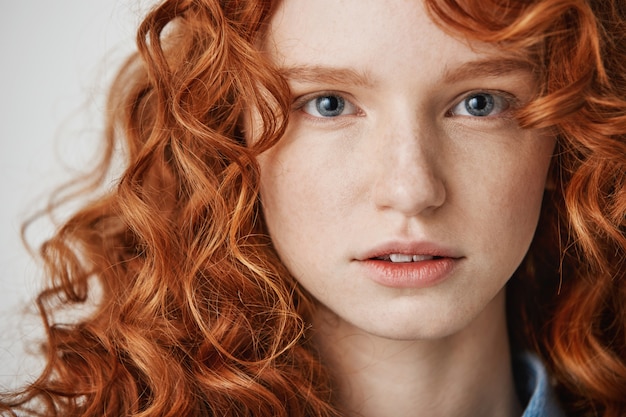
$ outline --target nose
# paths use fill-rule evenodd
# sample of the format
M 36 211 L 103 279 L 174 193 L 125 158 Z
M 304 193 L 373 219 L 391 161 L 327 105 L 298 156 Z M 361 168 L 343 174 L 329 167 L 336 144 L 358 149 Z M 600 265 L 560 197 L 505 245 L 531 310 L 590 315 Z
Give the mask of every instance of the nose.
M 411 217 L 419 215 L 427 215 L 443 205 L 446 199 L 446 189 L 441 170 L 441 146 L 437 140 L 437 136 L 434 129 L 429 129 L 426 125 L 413 122 L 396 121 L 391 123 L 386 123 L 377 136 L 378 145 L 374 147 L 376 153 L 373 157 L 378 168 L 375 172 L 374 186 L 372 192 L 374 203 L 379 210 L 388 210 L 400 212 L 407 217 Z

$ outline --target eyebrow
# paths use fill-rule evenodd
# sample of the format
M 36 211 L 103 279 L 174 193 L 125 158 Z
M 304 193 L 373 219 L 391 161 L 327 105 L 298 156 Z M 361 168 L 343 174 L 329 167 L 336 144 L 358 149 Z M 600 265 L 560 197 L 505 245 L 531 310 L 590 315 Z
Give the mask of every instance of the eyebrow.
M 299 82 L 310 83 L 349 84 L 362 87 L 371 87 L 374 83 L 368 74 L 348 68 L 311 65 L 298 65 L 279 69 L 280 74 L 288 80 Z M 451 84 L 465 80 L 478 77 L 482 78 L 497 77 L 516 72 L 527 72 L 532 71 L 532 66 L 529 62 L 519 59 L 497 58 L 472 61 L 465 62 L 458 66 L 444 69 L 442 79 L 444 83 Z
M 368 87 L 373 85 L 371 78 L 365 73 L 359 72 L 349 68 L 318 66 L 299 65 L 280 69 L 280 73 L 288 80 L 310 83 L 350 84 L 355 86 Z
M 497 77 L 516 72 L 532 72 L 533 68 L 529 62 L 519 59 L 513 59 L 499 58 L 497 59 L 491 59 L 472 61 L 466 62 L 457 67 L 451 68 L 446 68 L 442 78 L 444 82 L 450 84 L 477 77 L 482 78 Z

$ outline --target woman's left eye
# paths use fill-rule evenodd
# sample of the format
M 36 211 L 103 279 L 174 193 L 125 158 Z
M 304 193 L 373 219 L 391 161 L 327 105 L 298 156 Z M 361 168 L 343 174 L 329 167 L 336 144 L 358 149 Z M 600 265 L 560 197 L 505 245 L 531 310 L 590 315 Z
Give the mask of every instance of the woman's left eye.
M 514 101 L 513 97 L 504 93 L 497 94 L 485 92 L 475 92 L 466 96 L 449 111 L 449 115 L 460 116 L 480 117 L 495 116 L 501 114 L 510 108 Z
M 307 100 L 300 106 L 295 106 L 302 109 L 306 113 L 312 116 L 322 118 L 331 118 L 348 115 L 352 115 L 357 113 L 357 107 L 340 95 L 334 94 L 323 94 Z

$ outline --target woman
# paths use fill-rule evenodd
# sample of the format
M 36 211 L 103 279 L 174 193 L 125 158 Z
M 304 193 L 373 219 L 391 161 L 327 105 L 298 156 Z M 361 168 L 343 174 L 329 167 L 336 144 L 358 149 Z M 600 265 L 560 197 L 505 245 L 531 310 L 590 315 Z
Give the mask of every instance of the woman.
M 615 2 L 554 1 L 413 1 L 220 2 L 164 0 L 145 20 L 139 29 L 139 53 L 127 63 L 111 90 L 108 150 L 95 179 L 105 175 L 117 140 L 124 140 L 127 164 L 117 187 L 81 209 L 41 250 L 54 282 L 38 299 L 48 330 L 48 365 L 41 378 L 18 395 L 4 397 L 5 407 L 54 415 L 241 415 L 618 416 L 626 413 L 626 287 L 624 283 L 624 172 L 626 104 L 624 24 L 626 11 Z M 53 310 L 93 302 L 93 313 L 71 325 L 54 323 Z

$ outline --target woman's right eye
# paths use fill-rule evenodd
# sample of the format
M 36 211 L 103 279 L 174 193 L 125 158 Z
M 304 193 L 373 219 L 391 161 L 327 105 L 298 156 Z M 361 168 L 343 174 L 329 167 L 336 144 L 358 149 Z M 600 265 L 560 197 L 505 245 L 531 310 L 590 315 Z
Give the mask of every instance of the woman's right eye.
M 357 113 L 357 107 L 349 101 L 337 94 L 322 94 L 306 100 L 301 106 L 295 106 L 309 115 L 320 118 L 332 118 L 340 116 L 353 115 Z

